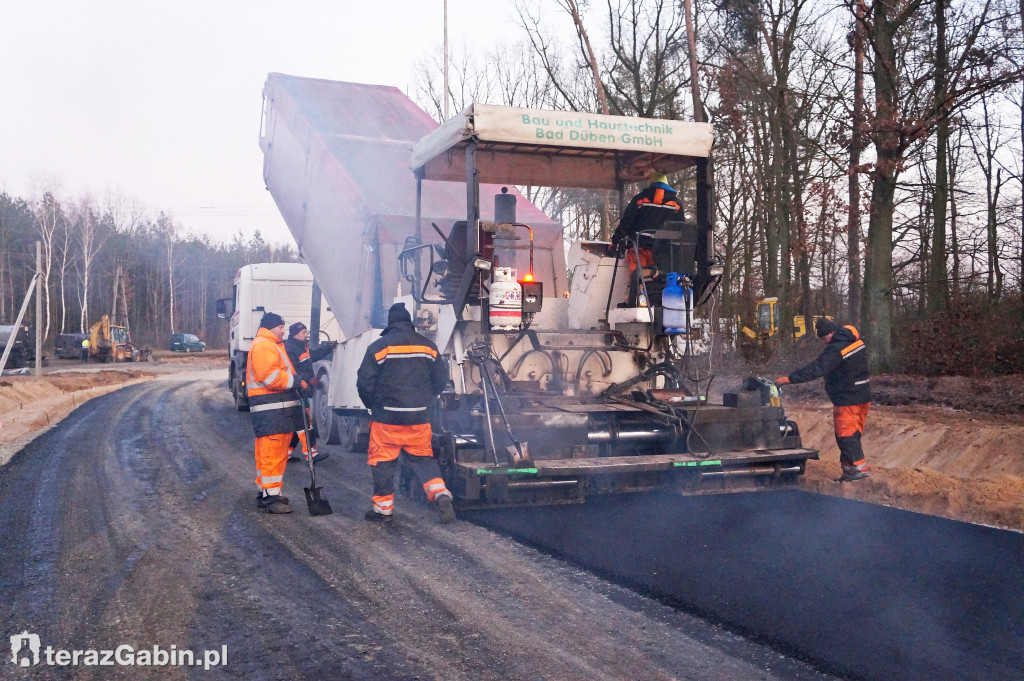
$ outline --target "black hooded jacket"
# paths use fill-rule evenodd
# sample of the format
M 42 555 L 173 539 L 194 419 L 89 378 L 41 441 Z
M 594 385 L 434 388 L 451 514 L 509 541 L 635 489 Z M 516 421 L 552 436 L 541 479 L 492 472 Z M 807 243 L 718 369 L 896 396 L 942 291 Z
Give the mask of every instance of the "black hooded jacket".
M 834 406 L 849 406 L 867 403 L 871 401 L 868 354 L 866 347 L 855 327 L 847 324 L 834 332 L 830 341 L 820 356 L 812 362 L 790 374 L 788 378 L 791 384 L 806 383 L 824 375 L 826 391 Z
M 658 229 L 664 222 L 671 220 L 684 220 L 683 211 L 677 200 L 677 192 L 667 184 L 656 182 L 635 195 L 624 211 L 617 227 L 612 236 L 612 245 L 617 246 L 625 237 L 634 237 L 641 231 Z
M 371 412 L 371 419 L 377 422 L 396 425 L 416 425 L 430 422 L 430 408 L 436 396 L 442 392 L 449 378 L 447 365 L 432 342 L 415 331 L 411 321 L 396 321 L 385 328 L 380 338 L 369 346 L 357 373 L 357 388 L 360 399 Z
M 308 381 L 314 377 L 312 363 L 322 359 L 329 355 L 334 348 L 331 344 L 323 343 L 319 344 L 316 348 L 310 349 L 307 341 L 300 341 L 294 338 L 290 338 L 284 342 L 285 349 L 296 372 L 302 380 Z

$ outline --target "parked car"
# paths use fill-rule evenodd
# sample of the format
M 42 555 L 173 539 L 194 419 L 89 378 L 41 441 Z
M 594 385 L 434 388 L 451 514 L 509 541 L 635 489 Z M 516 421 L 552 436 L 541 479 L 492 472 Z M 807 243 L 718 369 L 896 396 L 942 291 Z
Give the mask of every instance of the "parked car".
M 79 359 L 81 355 L 81 344 L 84 339 L 89 338 L 89 334 L 81 333 L 68 333 L 56 335 L 55 343 L 55 353 L 58 358 L 67 359 Z
M 203 352 L 206 344 L 193 334 L 178 333 L 172 335 L 169 347 L 170 351 L 193 352 Z

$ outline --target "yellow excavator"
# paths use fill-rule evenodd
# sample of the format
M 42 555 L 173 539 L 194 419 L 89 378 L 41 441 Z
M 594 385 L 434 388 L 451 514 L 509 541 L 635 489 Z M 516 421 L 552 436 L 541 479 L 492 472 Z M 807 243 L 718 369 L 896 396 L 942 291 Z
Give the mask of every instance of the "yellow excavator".
M 89 353 L 90 361 L 103 362 L 143 361 L 148 359 L 148 352 L 141 351 L 132 345 L 127 328 L 123 326 L 113 325 L 108 315 L 104 315 L 101 320 L 92 326 L 89 333 Z
M 766 297 L 757 303 L 755 328 L 747 327 L 737 316 L 737 341 L 742 354 L 749 361 L 767 361 L 777 352 L 782 328 L 780 324 L 780 305 L 777 297 Z M 804 315 L 795 315 L 791 327 L 794 340 L 798 340 L 808 334 L 808 326 Z M 821 317 L 832 319 L 829 315 L 814 315 L 811 320 L 812 324 Z

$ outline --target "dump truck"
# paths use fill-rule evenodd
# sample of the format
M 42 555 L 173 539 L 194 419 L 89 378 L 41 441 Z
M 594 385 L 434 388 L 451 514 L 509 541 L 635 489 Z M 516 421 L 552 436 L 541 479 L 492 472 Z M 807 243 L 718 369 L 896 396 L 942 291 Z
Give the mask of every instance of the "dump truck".
M 440 126 L 396 88 L 310 79 L 271 73 L 266 80 L 260 142 L 264 157 L 264 180 L 325 297 L 336 312 L 344 338 L 331 360 L 316 367 L 322 385 L 314 400 L 314 417 L 329 440 L 354 450 L 365 447 L 369 417 L 356 392 L 356 371 L 367 347 L 380 335 L 391 303 L 405 302 L 419 331 L 434 340 L 449 367 L 449 385 L 439 397 L 432 420 L 434 453 L 460 508 L 580 502 L 595 494 L 665 489 L 693 495 L 795 483 L 817 451 L 803 447 L 797 424 L 787 419 L 773 384 L 754 377 L 713 405 L 706 394 L 710 376 L 695 376 L 695 351 L 713 330 L 700 317 L 723 274 L 714 246 L 709 170 L 713 133 L 707 124 L 474 104 Z M 636 281 L 648 306 L 628 307 L 629 268 L 603 241 L 576 241 L 565 252 L 562 229 L 514 188 L 519 186 L 615 190 L 623 202 L 625 188 L 656 172 L 673 173 L 688 169 L 696 176 L 695 220 L 667 224 L 647 237 L 670 282 Z
M 330 307 L 324 303 L 308 266 L 303 263 L 256 263 L 241 267 L 234 276 L 232 296 L 216 300 L 216 314 L 219 319 L 230 320 L 228 348 L 228 370 L 227 381 L 236 410 L 247 412 L 249 408 L 245 381 L 247 356 L 265 311 L 281 315 L 288 325 L 302 321 L 311 331 L 309 337 L 312 343 L 343 340 Z M 315 295 L 317 304 L 312 303 Z

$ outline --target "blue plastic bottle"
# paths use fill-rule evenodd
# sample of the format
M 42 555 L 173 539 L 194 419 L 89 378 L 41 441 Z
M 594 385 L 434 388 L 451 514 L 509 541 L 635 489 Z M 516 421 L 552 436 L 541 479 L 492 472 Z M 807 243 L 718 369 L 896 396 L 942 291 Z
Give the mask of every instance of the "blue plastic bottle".
M 678 283 L 681 277 L 678 273 L 670 272 L 667 276 L 667 285 L 662 293 L 663 321 L 664 330 L 669 333 L 687 333 L 688 329 L 684 288 Z

